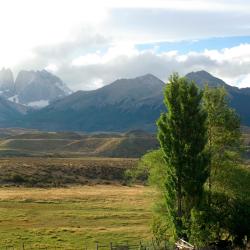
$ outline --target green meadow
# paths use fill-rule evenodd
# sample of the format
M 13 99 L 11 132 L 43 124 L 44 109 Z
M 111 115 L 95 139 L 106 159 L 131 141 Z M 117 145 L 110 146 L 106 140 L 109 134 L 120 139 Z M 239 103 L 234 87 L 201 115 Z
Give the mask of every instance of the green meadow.
M 132 187 L 109 185 L 97 185 L 93 186 L 79 186 L 67 188 L 51 188 L 43 189 L 39 188 L 7 187 L 0 189 L 0 241 L 1 249 L 6 249 L 6 246 L 20 248 L 24 245 L 27 249 L 31 248 L 38 249 L 44 247 L 60 247 L 64 249 L 84 249 L 84 247 L 90 249 L 95 249 L 96 241 L 102 244 L 119 243 L 124 243 L 127 241 L 131 244 L 137 243 L 141 240 L 150 240 L 151 236 L 150 229 L 153 191 L 149 187 L 137 186 Z

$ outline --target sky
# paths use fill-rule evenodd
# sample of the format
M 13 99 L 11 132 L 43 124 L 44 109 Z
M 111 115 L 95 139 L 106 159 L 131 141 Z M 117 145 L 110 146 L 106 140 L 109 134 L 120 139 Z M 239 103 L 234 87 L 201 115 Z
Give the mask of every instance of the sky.
M 250 87 L 250 0 L 104 0 L 4 0 L 0 0 L 0 67 L 11 68 L 16 76 L 20 70 L 40 70 L 45 69 L 57 75 L 73 90 L 92 90 L 106 85 L 119 78 L 130 78 L 150 73 L 166 81 L 171 73 L 175 72 L 184 75 L 192 71 L 205 70 L 227 82 L 228 84 L 240 87 Z

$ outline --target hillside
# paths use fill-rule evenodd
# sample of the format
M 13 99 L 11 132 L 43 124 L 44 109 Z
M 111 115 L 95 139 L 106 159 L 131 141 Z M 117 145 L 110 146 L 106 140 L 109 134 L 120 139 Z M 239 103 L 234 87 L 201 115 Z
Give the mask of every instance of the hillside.
M 66 132 L 50 133 L 34 131 L 29 131 L 29 132 L 11 135 L 7 133 L 0 141 L 0 155 L 5 156 L 68 156 L 75 157 L 90 156 L 113 157 L 134 157 L 136 158 L 141 156 L 148 151 L 158 147 L 158 143 L 155 137 L 152 135 L 142 131 L 135 131 L 123 134 L 82 134 L 70 132 Z
M 161 110 L 163 110 L 162 101 L 162 94 L 164 83 L 152 75 L 147 75 L 132 79 L 120 79 L 111 84 L 99 89 L 92 91 L 79 91 L 48 106 L 40 111 L 34 112 L 27 116 L 22 124 L 26 127 L 30 127 L 48 130 L 70 130 L 91 132 L 94 131 L 126 131 L 136 129 L 142 129 L 152 131 L 155 126 L 155 121 L 158 117 Z
M 7 127 L 11 124 L 12 126 L 20 122 L 24 115 L 25 114 L 28 112 L 28 108 L 27 108 L 24 106 L 11 102 L 0 96 L 0 125 L 3 129 L 3 127 Z
M 249 110 L 250 104 L 250 88 L 242 88 L 240 89 L 236 87 L 230 86 L 220 79 L 213 76 L 207 72 L 205 71 L 200 71 L 196 72 L 193 72 L 186 75 L 187 79 L 194 80 L 198 86 L 203 87 L 206 83 L 210 86 L 215 87 L 224 86 L 227 91 L 228 91 L 229 95 L 229 102 L 230 106 L 236 110 L 239 115 L 241 119 L 241 123 L 244 125 L 250 125 L 250 108 Z
M 195 81 L 195 82 L 199 87 L 204 88 L 206 84 L 211 87 L 215 87 L 230 86 L 225 83 L 225 82 L 218 78 L 214 76 L 203 70 L 195 72 L 191 72 L 189 73 L 185 76 L 189 79 Z

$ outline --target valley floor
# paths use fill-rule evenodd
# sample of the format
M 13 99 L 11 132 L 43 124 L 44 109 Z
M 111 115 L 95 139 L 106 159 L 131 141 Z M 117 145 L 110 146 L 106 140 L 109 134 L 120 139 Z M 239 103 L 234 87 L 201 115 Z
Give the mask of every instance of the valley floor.
M 6 245 L 20 247 L 24 243 L 28 250 L 32 245 L 35 249 L 39 249 L 39 247 L 52 246 L 62 247 L 62 249 L 83 249 L 84 246 L 90 249 L 95 249 L 96 241 L 106 245 L 112 242 L 124 242 L 137 243 L 141 240 L 148 240 L 151 238 L 150 227 L 153 191 L 150 187 L 137 186 L 131 187 L 115 185 L 96 185 L 92 186 L 79 186 L 64 188 L 44 188 L 4 187 L 0 188 L 0 249 L 6 249 Z

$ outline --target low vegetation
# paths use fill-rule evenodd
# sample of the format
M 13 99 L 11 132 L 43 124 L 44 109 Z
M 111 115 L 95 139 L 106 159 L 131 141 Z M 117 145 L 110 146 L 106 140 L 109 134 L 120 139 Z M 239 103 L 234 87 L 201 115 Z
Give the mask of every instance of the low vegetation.
M 151 211 L 153 192 L 151 188 L 141 186 L 129 187 L 112 185 L 108 186 L 93 185 L 95 186 L 90 186 L 63 188 L 52 188 L 48 189 L 12 187 L 6 188 L 0 188 L 0 249 L 10 246 L 21 247 L 23 242 L 29 250 L 32 245 L 34 249 L 39 249 L 39 247 L 52 246 L 62 247 L 62 249 L 85 249 L 82 247 L 88 247 L 88 249 L 95 249 L 95 242 L 98 241 L 103 244 L 109 244 L 110 242 L 123 243 L 127 241 L 131 244 L 138 243 L 142 239 L 147 242 L 152 236 L 150 230 L 151 216 Z
M 17 186 L 40 187 L 54 187 L 81 184 L 110 184 L 114 183 L 125 184 L 126 180 L 125 171 L 134 167 L 137 163 L 138 159 L 120 158 L 96 158 L 92 157 L 80 158 L 54 158 L 18 157 L 12 158 L 4 158 L 0 159 L 0 185 L 5 186 Z

